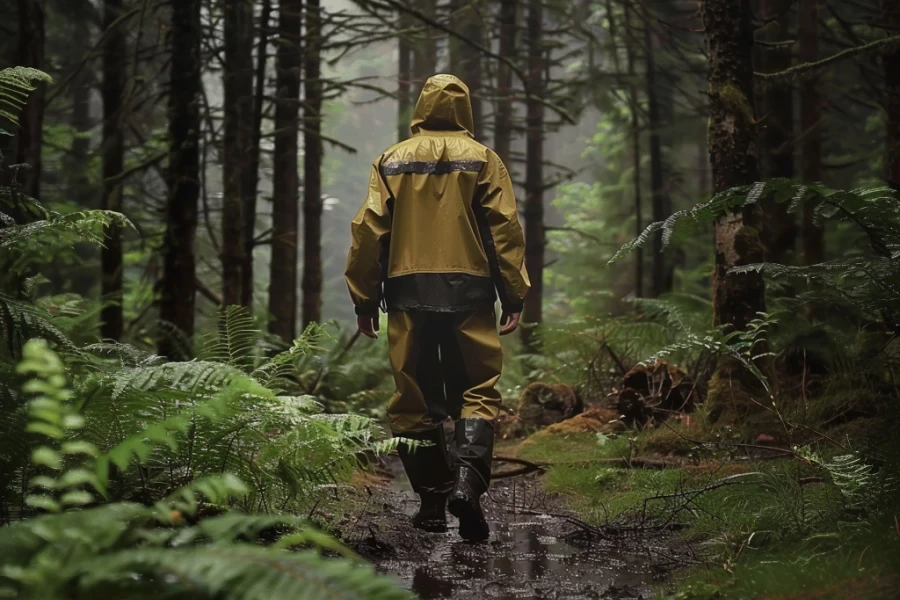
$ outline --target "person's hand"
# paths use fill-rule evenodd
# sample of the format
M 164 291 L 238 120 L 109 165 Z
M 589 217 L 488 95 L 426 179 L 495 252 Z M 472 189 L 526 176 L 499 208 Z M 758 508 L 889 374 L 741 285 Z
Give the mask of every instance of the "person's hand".
M 379 329 L 379 320 L 377 316 L 357 316 L 357 324 L 359 332 L 368 337 L 374 339 L 378 338 L 377 332 Z
M 500 320 L 501 328 L 499 335 L 504 336 L 513 333 L 517 328 L 519 324 L 521 316 L 521 313 L 508 313 L 504 312 L 501 317 L 501 322 Z

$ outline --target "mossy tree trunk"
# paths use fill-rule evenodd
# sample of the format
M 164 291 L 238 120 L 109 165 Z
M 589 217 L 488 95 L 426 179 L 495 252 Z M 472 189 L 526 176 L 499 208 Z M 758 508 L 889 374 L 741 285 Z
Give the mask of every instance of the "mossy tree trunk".
M 169 139 L 170 149 L 167 175 L 169 191 L 166 210 L 166 230 L 163 252 L 163 276 L 160 286 L 160 319 L 175 327 L 188 339 L 193 335 L 196 282 L 196 265 L 195 244 L 200 188 L 200 149 L 202 81 L 201 68 L 202 62 L 201 43 L 202 39 L 201 0 L 180 0 L 172 6 L 171 43 L 172 47 L 169 104 Z M 177 339 L 170 335 L 162 335 L 159 342 L 159 354 L 176 359 L 182 354 Z
M 887 179 L 895 188 L 900 189 L 900 44 L 895 44 L 886 51 L 884 58 L 884 69 L 886 85 L 887 127 Z M 884 6 L 886 14 L 886 21 L 890 29 L 887 35 L 896 35 L 900 30 L 900 0 L 884 0 Z
M 708 141 L 714 188 L 715 192 L 753 183 L 759 176 L 756 152 L 756 128 L 753 99 L 753 71 L 752 66 L 753 36 L 749 0 L 703 0 L 703 17 L 708 47 L 710 111 Z M 734 274 L 728 271 L 734 267 L 764 261 L 765 253 L 760 236 L 761 219 L 757 208 L 751 207 L 722 215 L 715 224 L 715 268 L 713 286 L 714 323 L 732 330 L 742 330 L 766 308 L 764 279 L 760 273 Z M 714 419 L 736 420 L 759 406 L 751 400 L 761 387 L 754 377 L 736 361 L 723 356 L 710 384 L 709 399 Z

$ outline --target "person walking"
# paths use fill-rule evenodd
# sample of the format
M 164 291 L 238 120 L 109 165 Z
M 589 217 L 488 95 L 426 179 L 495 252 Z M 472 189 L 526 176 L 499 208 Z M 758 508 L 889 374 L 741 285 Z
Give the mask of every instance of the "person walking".
M 530 282 L 524 265 L 525 246 L 510 175 L 497 154 L 475 140 L 469 88 L 456 76 L 440 74 L 427 79 L 416 105 L 410 127 L 412 137 L 387 149 L 372 163 L 366 200 L 351 225 L 352 241 L 345 274 L 361 334 L 377 338 L 379 308 L 387 312 L 389 355 L 397 390 L 389 402 L 386 412 L 393 435 L 426 443 L 400 446 L 400 455 L 408 478 L 421 503 L 412 525 L 425 531 L 442 532 L 447 530 L 446 510 L 459 519 L 459 536 L 475 543 L 490 536 L 479 498 L 489 489 L 495 423 L 502 399 L 495 387 L 501 375 L 503 356 L 499 337 L 516 331 Z M 453 454 L 448 447 L 443 424 L 450 417 L 456 422 Z M 502 308 L 499 333 L 495 309 L 498 297 Z

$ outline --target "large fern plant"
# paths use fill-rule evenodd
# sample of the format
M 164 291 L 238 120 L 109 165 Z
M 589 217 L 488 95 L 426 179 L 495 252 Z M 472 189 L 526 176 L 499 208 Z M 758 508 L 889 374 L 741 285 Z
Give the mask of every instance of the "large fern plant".
M 109 463 L 125 468 L 133 456 L 142 456 L 157 443 L 176 446 L 153 425 L 106 452 L 82 436 L 85 423 L 65 383 L 65 366 L 43 340 L 26 343 L 18 371 L 29 379 L 23 389 L 29 396 L 27 429 L 39 442 L 30 455 L 34 473 L 29 482 L 28 506 L 43 513 L 14 523 L 0 535 L 0 593 L 1 597 L 46 600 L 78 598 L 158 598 L 268 600 L 309 598 L 397 599 L 411 596 L 354 559 L 350 551 L 296 517 L 252 515 L 227 510 L 231 499 L 245 496 L 249 489 L 235 476 L 228 474 L 197 479 L 152 503 L 101 502 L 108 494 Z M 322 549 L 345 556 L 343 560 L 323 558 Z M 219 514 L 198 520 L 204 509 L 213 509 Z M 258 540 L 275 538 L 274 543 L 264 546 Z
M 619 260 L 635 249 L 644 245 L 655 235 L 661 235 L 664 246 L 677 239 L 684 239 L 728 212 L 757 205 L 765 197 L 776 203 L 787 203 L 789 213 L 797 212 L 804 204 L 815 205 L 813 222 L 819 226 L 834 222 L 856 229 L 859 243 L 843 250 L 843 257 L 810 266 L 793 266 L 765 263 L 734 268 L 735 273 L 761 269 L 774 278 L 795 278 L 809 283 L 812 291 L 804 295 L 808 302 L 839 302 L 850 311 L 879 320 L 895 333 L 900 325 L 900 192 L 888 186 L 844 191 L 819 185 L 803 186 L 784 179 L 775 179 L 768 182 L 726 190 L 688 210 L 678 211 L 663 221 L 652 223 L 636 238 L 623 246 L 610 262 Z

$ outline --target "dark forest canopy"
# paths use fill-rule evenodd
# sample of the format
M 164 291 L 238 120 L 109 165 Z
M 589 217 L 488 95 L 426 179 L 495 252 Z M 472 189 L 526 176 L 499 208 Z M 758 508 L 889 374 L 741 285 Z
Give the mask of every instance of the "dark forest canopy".
M 372 347 L 357 338 L 343 277 L 350 221 L 364 198 L 371 161 L 385 148 L 408 136 L 412 110 L 425 79 L 438 72 L 454 73 L 469 85 L 477 140 L 495 149 L 515 181 L 532 289 L 524 308 L 522 337 L 507 343 L 509 359 L 502 386 L 511 404 L 528 383 L 568 384 L 589 407 L 620 397 L 632 367 L 667 360 L 693 382 L 689 406 L 699 406 L 708 430 L 684 433 L 754 446 L 763 434 L 837 482 L 834 456 L 855 456 L 874 472 L 900 477 L 874 441 L 896 412 L 900 313 L 900 0 L 0 0 L 0 438 L 1 522 L 22 521 L 42 511 L 65 515 L 64 484 L 28 506 L 27 475 L 73 459 L 30 464 L 25 422 L 48 421 L 49 448 L 71 435 L 91 444 L 88 472 L 107 474 L 68 491 L 93 490 L 82 504 L 123 511 L 127 500 L 149 506 L 194 481 L 235 472 L 256 491 L 242 497 L 236 481 L 219 479 L 202 493 L 251 514 L 307 511 L 319 501 L 325 470 L 347 478 L 362 454 L 391 452 L 378 423 L 391 388 L 383 341 Z M 299 443 L 315 448 L 322 460 L 306 466 L 295 451 L 264 477 L 214 442 L 198 467 L 164 440 L 177 438 L 182 448 L 235 433 L 229 426 L 285 433 L 295 421 L 299 432 L 234 438 L 268 458 Z M 26 381 L 55 381 L 47 393 L 53 416 L 29 410 Z M 635 415 L 642 435 L 668 418 L 643 394 Z M 181 418 L 184 401 L 204 406 L 209 422 L 198 429 Z M 893 507 L 868 505 L 840 519 L 886 519 Z M 152 515 L 135 510 L 128 525 L 138 537 Z M 828 428 L 864 418 L 872 427 L 835 433 Z M 82 410 L 88 427 L 54 425 Z M 195 510 L 193 491 L 178 499 L 180 512 Z M 341 416 L 338 424 L 315 420 L 319 412 Z M 296 525 L 271 522 L 252 531 Z M 302 542 L 328 548 L 323 537 Z M 146 442 L 134 441 L 155 422 Z

